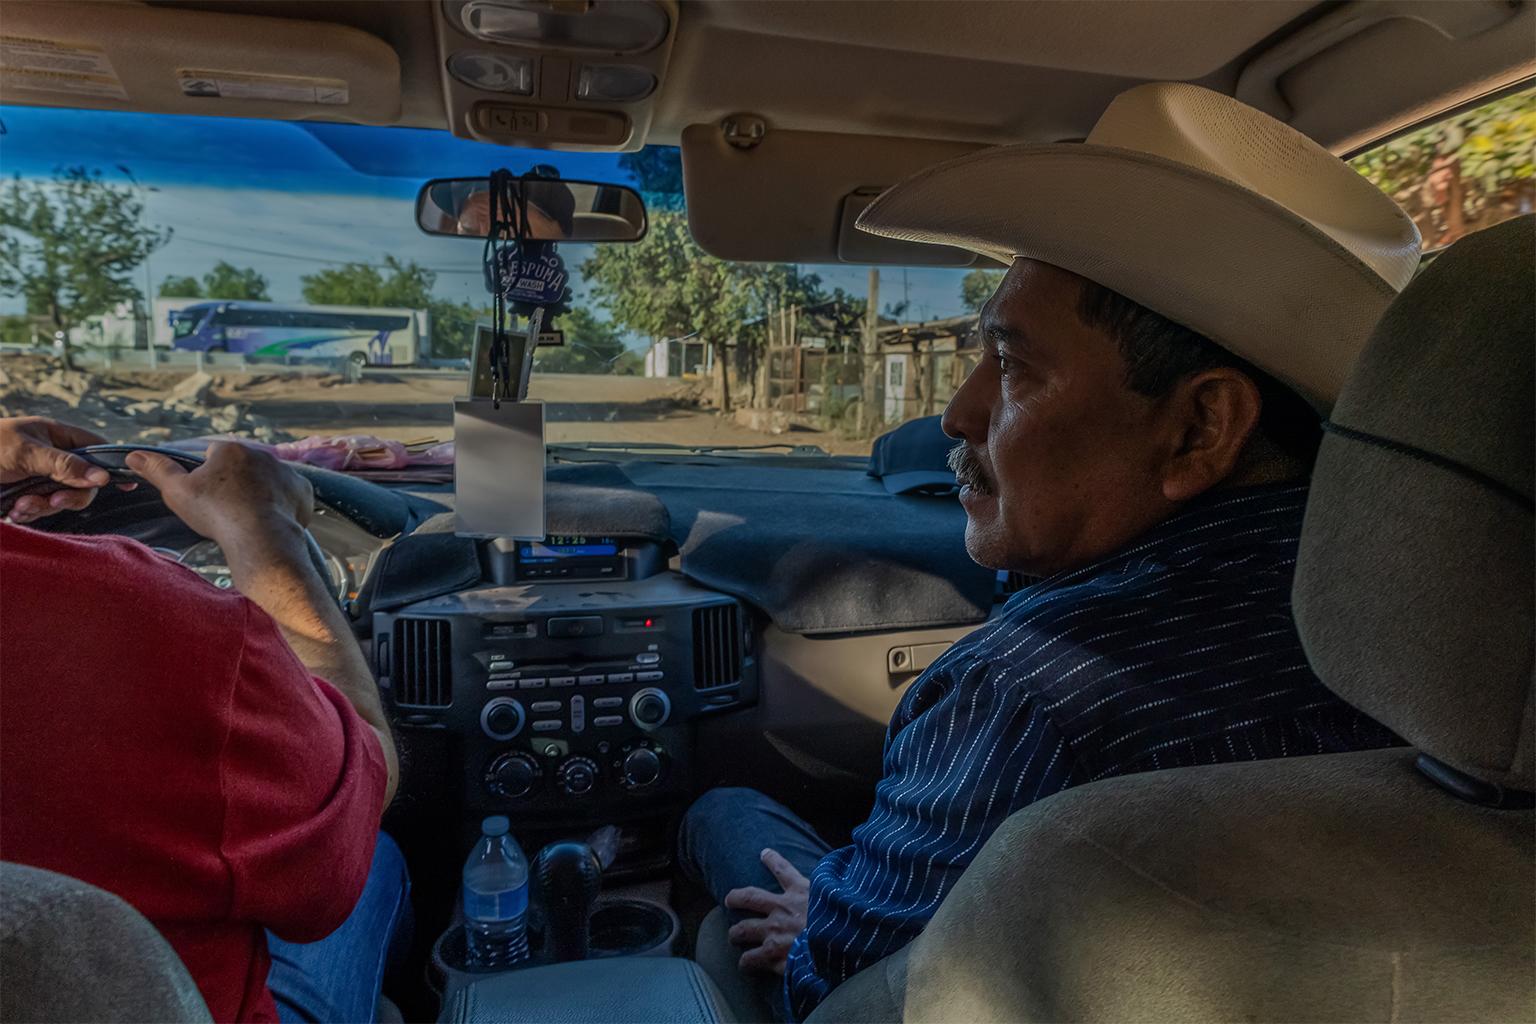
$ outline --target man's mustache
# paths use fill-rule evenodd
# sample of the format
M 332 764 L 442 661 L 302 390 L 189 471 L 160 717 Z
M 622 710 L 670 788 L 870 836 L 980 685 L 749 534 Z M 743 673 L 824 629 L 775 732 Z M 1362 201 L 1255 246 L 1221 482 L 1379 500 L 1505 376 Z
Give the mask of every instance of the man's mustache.
M 979 458 L 967 443 L 961 442 L 951 449 L 947 458 L 949 468 L 954 472 L 958 484 L 970 487 L 981 494 L 993 494 L 993 489 L 991 483 Z

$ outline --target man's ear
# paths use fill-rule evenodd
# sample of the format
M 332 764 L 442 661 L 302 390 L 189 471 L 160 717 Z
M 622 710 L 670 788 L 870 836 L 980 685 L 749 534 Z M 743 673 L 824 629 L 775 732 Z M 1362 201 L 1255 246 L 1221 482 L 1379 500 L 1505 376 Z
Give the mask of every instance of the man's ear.
M 1162 485 L 1164 498 L 1173 502 L 1186 502 L 1228 479 L 1238 469 L 1241 456 L 1258 423 L 1263 401 L 1253 380 L 1236 368 L 1221 367 L 1192 374 L 1176 385 L 1165 401 L 1165 412 L 1169 416 L 1174 446 L 1164 467 Z

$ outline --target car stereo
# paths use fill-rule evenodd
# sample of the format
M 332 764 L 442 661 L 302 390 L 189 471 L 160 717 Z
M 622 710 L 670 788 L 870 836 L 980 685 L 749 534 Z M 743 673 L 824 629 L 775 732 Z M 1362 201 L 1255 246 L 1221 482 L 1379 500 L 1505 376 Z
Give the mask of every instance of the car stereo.
M 515 553 L 515 576 L 520 580 L 555 579 L 568 581 L 625 579 L 627 575 L 623 546 L 614 537 L 591 537 L 580 535 L 552 535 L 541 541 L 519 541 Z

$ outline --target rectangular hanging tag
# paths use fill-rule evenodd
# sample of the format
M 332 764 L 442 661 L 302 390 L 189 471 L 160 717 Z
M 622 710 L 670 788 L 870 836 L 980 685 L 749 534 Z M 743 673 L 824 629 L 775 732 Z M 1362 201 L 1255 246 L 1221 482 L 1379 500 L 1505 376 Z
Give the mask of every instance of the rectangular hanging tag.
M 497 409 L 489 399 L 471 398 L 454 401 L 454 469 L 456 533 L 462 536 L 539 540 L 545 536 L 544 491 L 545 452 L 543 403 L 502 401 Z
M 473 350 L 470 396 L 478 398 L 490 398 L 492 394 L 492 380 L 490 356 L 494 332 L 489 324 L 477 324 Z M 522 401 L 527 399 L 535 346 L 528 345 L 528 336 L 526 332 L 508 331 L 509 365 L 517 376 L 515 395 L 509 400 Z

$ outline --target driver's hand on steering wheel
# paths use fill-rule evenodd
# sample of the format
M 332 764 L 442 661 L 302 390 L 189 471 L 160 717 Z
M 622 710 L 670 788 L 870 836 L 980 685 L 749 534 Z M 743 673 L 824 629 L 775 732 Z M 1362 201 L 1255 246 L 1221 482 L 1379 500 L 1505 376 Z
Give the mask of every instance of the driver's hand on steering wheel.
M 310 521 L 314 499 L 310 482 L 267 452 L 236 442 L 217 442 L 208 447 L 203 464 L 190 472 L 175 461 L 150 451 L 133 451 L 126 456 L 127 465 L 158 490 L 166 507 L 195 532 L 220 544 L 227 553 L 245 542 L 270 540 L 290 531 L 295 534 Z
M 38 416 L 0 418 L 0 485 L 41 475 L 64 485 L 64 489 L 41 495 L 26 495 L 18 498 L 8 517 L 14 523 L 26 523 L 56 512 L 83 509 L 90 504 L 98 489 L 110 481 L 109 473 L 64 449 L 104 443 L 105 439 L 91 431 Z

